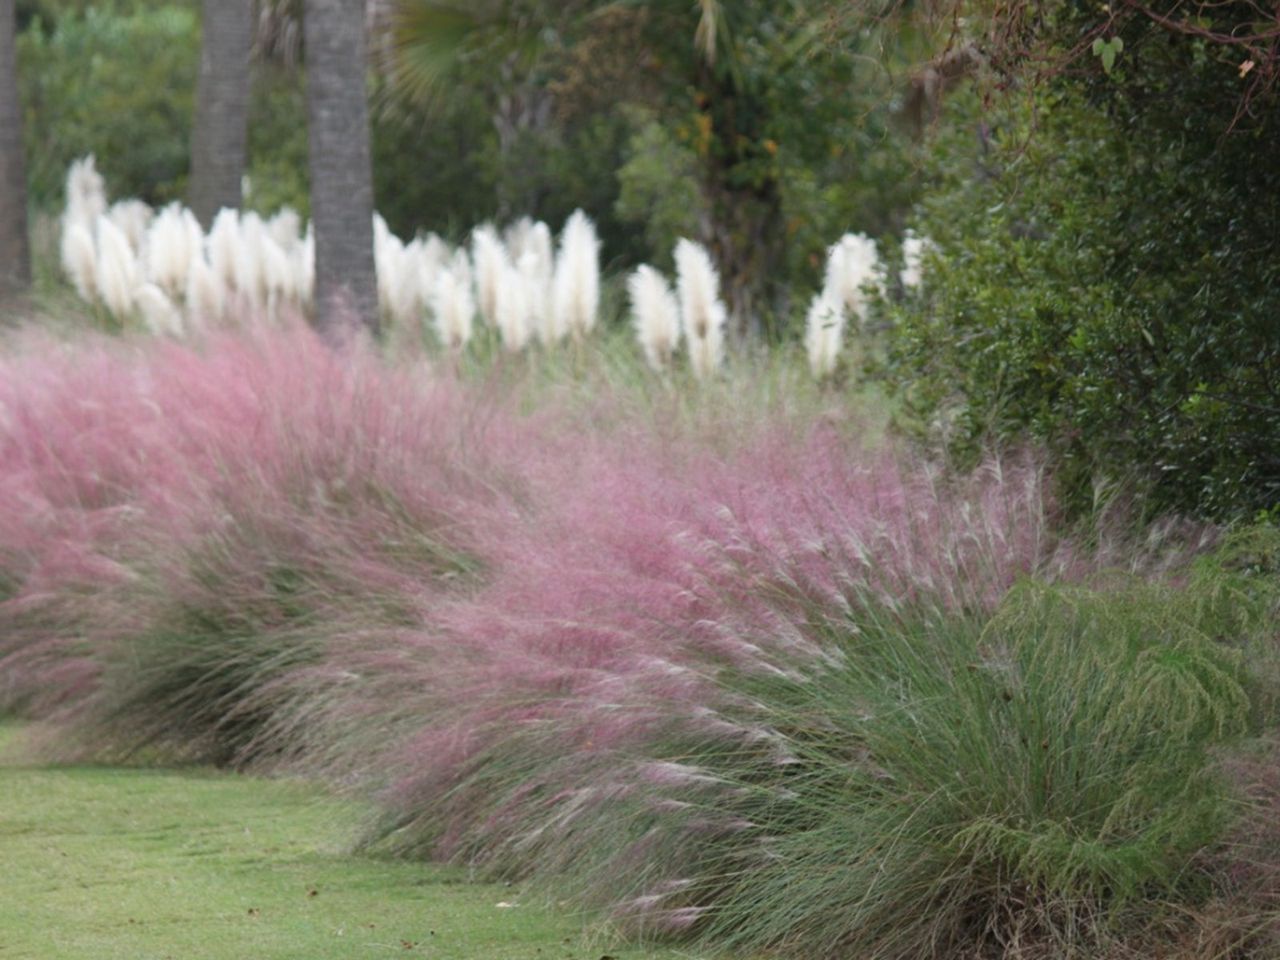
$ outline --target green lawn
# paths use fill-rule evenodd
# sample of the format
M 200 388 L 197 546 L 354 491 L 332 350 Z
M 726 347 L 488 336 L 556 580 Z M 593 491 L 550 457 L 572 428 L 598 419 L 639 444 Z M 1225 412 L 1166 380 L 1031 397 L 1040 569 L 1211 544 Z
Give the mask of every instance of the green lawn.
M 465 871 L 422 864 L 384 861 L 345 854 L 342 848 L 356 811 L 304 784 L 248 778 L 200 769 L 169 770 L 38 766 L 18 759 L 19 729 L 0 726 L 0 960 L 263 960 L 423 956 L 445 960 L 598 960 L 605 955 L 625 960 L 692 957 L 684 952 L 623 949 L 586 931 L 581 920 L 526 900 L 518 888 L 467 882 Z

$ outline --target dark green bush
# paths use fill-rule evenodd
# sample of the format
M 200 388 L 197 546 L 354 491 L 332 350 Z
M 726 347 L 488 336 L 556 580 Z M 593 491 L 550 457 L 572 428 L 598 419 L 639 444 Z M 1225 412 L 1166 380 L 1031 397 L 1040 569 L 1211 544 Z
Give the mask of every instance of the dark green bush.
M 938 185 L 918 209 L 917 228 L 936 242 L 942 254 L 929 264 L 925 292 L 897 308 L 888 367 L 913 427 L 946 425 L 954 447 L 973 451 L 988 437 L 1047 440 L 1060 457 L 1077 505 L 1088 505 L 1089 479 L 1139 480 L 1155 507 L 1229 518 L 1274 509 L 1280 499 L 1280 250 L 1275 241 L 1280 215 L 1280 166 L 1260 160 L 1280 150 L 1280 123 L 1262 121 L 1227 133 L 1231 104 L 1220 91 L 1222 63 L 1180 62 L 1193 54 L 1152 40 L 1125 54 L 1137 79 L 1114 75 L 1042 95 L 1034 111 L 1007 103 L 1002 115 L 953 131 L 936 144 Z

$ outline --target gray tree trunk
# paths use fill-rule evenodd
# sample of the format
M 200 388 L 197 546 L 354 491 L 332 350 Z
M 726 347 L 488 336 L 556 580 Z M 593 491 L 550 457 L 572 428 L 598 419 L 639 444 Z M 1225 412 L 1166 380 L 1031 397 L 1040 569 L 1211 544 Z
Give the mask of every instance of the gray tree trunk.
M 330 340 L 342 340 L 349 325 L 362 323 L 376 336 L 379 325 L 372 228 L 373 198 L 365 65 L 364 0 L 306 0 L 304 15 L 304 52 L 307 73 L 309 146 L 312 216 L 315 232 L 316 261 L 315 320 L 317 328 Z
M 206 230 L 222 207 L 239 208 L 241 201 L 241 182 L 246 166 L 253 0 L 203 0 L 202 44 L 193 135 L 189 196 L 192 210 Z
M 29 287 L 31 276 L 30 252 L 27 225 L 27 199 L 23 136 L 23 119 L 18 97 L 15 45 L 16 20 L 14 0 L 0 0 L 0 302 L 22 293 Z

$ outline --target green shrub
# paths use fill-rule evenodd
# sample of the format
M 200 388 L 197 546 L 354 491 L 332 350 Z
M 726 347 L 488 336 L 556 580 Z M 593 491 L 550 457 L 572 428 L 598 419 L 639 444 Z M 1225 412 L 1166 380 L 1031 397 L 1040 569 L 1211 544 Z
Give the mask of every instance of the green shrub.
M 981 153 L 965 147 L 973 133 L 956 131 L 936 145 L 940 184 L 918 208 L 917 230 L 933 239 L 941 251 L 927 266 L 924 295 L 910 297 L 896 310 L 889 369 L 912 427 L 945 426 L 955 448 L 973 451 L 990 435 L 1021 441 L 1029 435 L 1048 441 L 1066 466 L 1063 476 L 1077 505 L 1088 505 L 1090 480 L 1135 481 L 1152 496 L 1152 507 L 1231 518 L 1273 508 L 1280 500 L 1280 263 L 1273 239 L 1280 216 L 1280 168 L 1257 160 L 1280 147 L 1280 123 L 1224 135 L 1222 118 L 1161 87 L 1170 104 L 1150 90 L 1073 91 L 1043 98 L 1033 115 L 1010 105 L 994 127 L 979 126 Z
M 1227 898 L 1231 871 L 1216 870 L 1243 813 L 1219 764 L 1220 753 L 1276 722 L 1251 709 L 1250 678 L 1240 641 L 1265 635 L 1276 614 L 1274 589 L 1253 598 L 1215 562 L 1175 589 L 1117 578 L 1088 588 L 1022 584 L 989 619 L 921 608 L 813 610 L 806 631 L 830 653 L 826 661 L 732 681 L 750 706 L 738 721 L 772 731 L 773 750 L 681 743 L 677 759 L 702 772 L 701 794 L 676 795 L 689 805 L 683 832 L 661 825 L 680 873 L 653 871 L 673 908 L 692 903 L 707 941 L 745 950 L 775 947 L 793 956 L 921 957 L 1158 955 L 1156 944 L 1183 936 L 1198 907 Z M 1244 944 L 1265 906 L 1234 902 L 1242 920 L 1230 945 Z

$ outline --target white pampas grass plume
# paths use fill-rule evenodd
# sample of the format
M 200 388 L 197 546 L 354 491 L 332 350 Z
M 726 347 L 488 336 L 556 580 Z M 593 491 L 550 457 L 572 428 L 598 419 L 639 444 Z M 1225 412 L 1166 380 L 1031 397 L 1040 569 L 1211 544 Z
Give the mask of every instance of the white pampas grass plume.
M 627 285 L 637 336 L 649 365 L 659 373 L 669 368 L 680 338 L 680 316 L 679 305 L 667 281 L 660 272 L 648 265 L 642 265 L 629 276 Z
M 880 285 L 882 281 L 879 260 L 875 241 L 861 234 L 847 234 L 828 249 L 824 293 L 828 298 L 842 303 L 847 312 L 861 323 L 866 321 L 869 303 L 864 287 L 869 284 Z
M 157 284 L 145 281 L 135 292 L 137 308 L 148 331 L 154 335 L 179 337 L 183 334 L 184 328 L 182 317 L 178 310 Z
M 257 239 L 261 258 L 260 277 L 268 314 L 274 318 L 278 315 L 278 311 L 281 304 L 295 298 L 296 287 L 293 268 L 288 255 L 267 230 L 262 230 Z
M 517 221 L 506 229 L 504 236 L 508 255 L 512 263 L 518 264 L 525 255 L 533 254 L 537 260 L 538 271 L 550 276 L 554 265 L 554 251 L 551 231 L 546 223 L 526 216 Z
M 240 225 L 238 212 L 231 208 L 222 208 L 215 216 L 206 240 L 206 251 L 209 264 L 219 281 L 226 290 L 234 292 L 237 288 L 237 269 L 236 264 L 240 243 Z
M 135 254 L 141 251 L 146 239 L 148 229 L 155 213 L 149 205 L 138 199 L 128 199 L 117 202 L 110 207 L 107 215 L 112 222 L 124 235 Z
M 903 240 L 903 267 L 899 275 L 900 282 L 904 290 L 913 290 L 921 287 L 923 276 L 923 259 L 926 253 L 934 251 L 937 247 L 927 238 L 921 238 L 911 231 L 907 231 Z
M 508 256 L 512 263 L 518 263 L 520 258 L 529 250 L 530 239 L 534 222 L 530 216 L 524 216 L 506 227 L 502 235 Z
M 257 213 L 250 211 L 240 215 L 238 242 L 233 260 L 234 287 L 240 296 L 247 299 L 250 308 L 257 312 L 264 312 L 268 307 L 268 297 L 266 271 L 266 250 L 267 232 L 265 223 Z
M 447 268 L 453 273 L 454 277 L 460 284 L 465 284 L 469 289 L 474 283 L 474 271 L 466 248 L 460 247 L 453 252 Z
M 68 221 L 64 224 L 60 243 L 62 267 L 71 280 L 80 298 L 89 303 L 98 302 L 100 294 L 97 272 L 97 255 L 93 236 L 88 226 L 78 221 Z
M 816 379 L 824 379 L 834 372 L 842 344 L 846 317 L 844 304 L 824 291 L 815 296 L 808 310 L 806 325 L 805 344 L 812 373 Z
M 165 207 L 153 220 L 148 230 L 144 258 L 146 277 L 170 296 L 182 294 L 187 287 L 187 273 L 192 260 L 201 250 L 203 235 L 197 220 L 191 212 L 175 202 Z
M 600 245 L 593 222 L 579 209 L 569 217 L 561 234 L 559 251 L 554 267 L 553 290 L 553 316 L 548 326 L 549 339 L 560 339 L 567 332 L 579 337 L 590 331 L 595 325 L 599 306 L 600 284 L 599 251 Z
M 471 240 L 471 251 L 477 302 L 481 316 L 486 322 L 494 323 L 496 319 L 498 289 L 511 265 L 503 242 L 491 225 L 485 224 L 474 229 Z
M 126 236 L 108 216 L 100 216 L 96 223 L 96 248 L 97 252 L 96 273 L 101 299 L 109 311 L 123 323 L 132 313 L 135 306 L 135 291 L 139 285 L 140 279 L 137 260 Z
M 383 218 L 376 211 L 373 215 L 374 257 L 379 309 L 385 317 L 389 312 L 390 290 L 398 273 L 399 258 L 402 251 L 402 245 L 398 237 L 394 236 Z
M 450 254 L 447 244 L 433 233 L 424 238 L 416 238 L 406 249 L 406 254 L 409 260 L 408 274 L 412 281 L 414 289 L 414 312 L 419 315 L 430 306 L 432 294 L 439 274 L 444 269 Z
M 202 255 L 198 254 L 192 258 L 188 268 L 188 279 L 186 291 L 186 305 L 188 319 L 200 327 L 222 323 L 226 306 L 227 291 L 220 277 L 210 266 Z
M 475 307 L 471 292 L 470 268 L 460 275 L 456 269 L 444 269 L 438 274 L 431 298 L 434 326 L 441 344 L 453 350 L 459 349 L 471 339 Z
M 391 232 L 380 216 L 375 216 L 375 258 L 380 308 L 383 314 L 392 325 L 405 325 L 416 319 L 419 286 L 415 275 L 416 263 L 412 245 L 407 246 Z
M 494 320 L 506 349 L 513 352 L 521 350 L 528 344 L 532 331 L 530 320 L 530 289 L 525 275 L 519 268 L 506 264 L 496 290 L 495 311 Z
M 107 207 L 104 179 L 97 171 L 95 157 L 91 154 L 72 163 L 69 168 L 66 183 L 66 204 L 63 223 L 78 222 L 90 230 L 99 217 L 106 213 Z
M 550 342 L 549 336 L 550 320 L 553 309 L 551 280 L 540 252 L 535 248 L 527 249 L 517 262 L 517 268 L 524 285 L 527 319 L 530 334 L 535 335 L 544 343 Z
M 302 221 L 298 212 L 290 207 L 284 206 L 267 221 L 268 234 L 287 253 L 291 252 L 294 247 L 302 241 Z
M 310 307 L 314 300 L 315 278 L 315 240 L 313 224 L 309 224 L 301 243 L 293 248 L 290 258 L 294 279 L 294 290 L 297 301 L 301 306 Z
M 723 362 L 724 330 L 728 312 L 719 297 L 719 280 L 718 275 L 705 248 L 689 239 L 680 239 L 676 247 L 677 288 L 683 332 L 686 339 L 691 366 L 696 378 L 703 379 L 713 374 Z

